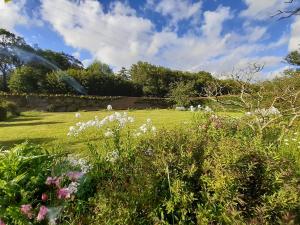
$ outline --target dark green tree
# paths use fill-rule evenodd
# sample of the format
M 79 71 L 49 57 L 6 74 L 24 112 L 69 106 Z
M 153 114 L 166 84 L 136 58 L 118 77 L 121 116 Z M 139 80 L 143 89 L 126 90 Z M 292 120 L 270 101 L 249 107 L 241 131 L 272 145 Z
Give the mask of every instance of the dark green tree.
M 285 61 L 291 65 L 298 66 L 300 66 L 300 52 L 296 51 L 293 51 L 291 52 L 286 56 Z
M 25 63 L 20 58 L 18 54 L 18 50 L 25 50 L 30 52 L 34 51 L 33 50 L 25 41 L 22 37 L 17 36 L 14 34 L 4 29 L 0 29 L 0 74 L 2 77 L 2 90 L 7 91 L 8 89 L 7 80 L 8 82 L 8 77 L 12 70 L 17 67 L 18 67 Z
M 122 69 L 117 73 L 117 77 L 118 76 L 126 80 L 130 80 L 131 78 L 129 71 L 124 67 L 120 68 Z

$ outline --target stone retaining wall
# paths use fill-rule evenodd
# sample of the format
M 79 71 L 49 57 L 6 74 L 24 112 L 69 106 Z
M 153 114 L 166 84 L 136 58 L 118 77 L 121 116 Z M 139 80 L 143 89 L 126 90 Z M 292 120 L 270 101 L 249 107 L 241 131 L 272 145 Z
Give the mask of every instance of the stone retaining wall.
M 0 94 L 0 99 L 14 102 L 23 110 L 38 110 L 42 111 L 63 112 L 69 112 L 81 110 L 94 110 L 105 109 L 109 103 L 115 109 L 130 109 L 163 108 L 167 108 L 172 106 L 167 99 L 161 98 L 130 97 L 106 97 L 84 96 L 76 96 L 54 95 L 26 95 L 6 94 Z

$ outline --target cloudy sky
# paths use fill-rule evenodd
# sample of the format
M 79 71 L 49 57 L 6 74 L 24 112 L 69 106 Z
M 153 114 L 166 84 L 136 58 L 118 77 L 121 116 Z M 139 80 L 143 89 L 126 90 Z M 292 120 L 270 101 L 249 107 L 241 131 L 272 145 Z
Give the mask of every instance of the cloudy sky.
M 126 0 L 122 1 L 104 0 L 17 0 L 5 4 L 4 0 L 0 0 L 0 27 L 5 28 L 22 36 L 31 44 L 36 44 L 40 47 L 69 53 L 81 59 L 86 65 L 96 58 L 110 65 L 116 70 L 122 67 L 128 67 L 139 60 L 145 61 L 175 69 L 194 71 L 204 70 L 218 74 L 230 71 L 235 67 L 242 67 L 255 61 L 266 65 L 263 75 L 266 79 L 287 67 L 282 58 L 290 51 L 298 49 L 300 42 L 300 16 L 280 21 L 272 17 L 278 10 L 288 7 L 284 0 Z

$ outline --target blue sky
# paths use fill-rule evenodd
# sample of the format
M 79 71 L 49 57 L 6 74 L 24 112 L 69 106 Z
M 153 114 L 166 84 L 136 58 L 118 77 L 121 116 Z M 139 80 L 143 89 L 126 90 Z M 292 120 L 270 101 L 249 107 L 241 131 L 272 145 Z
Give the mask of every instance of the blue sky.
M 134 63 L 140 60 L 176 69 L 192 71 L 206 70 L 220 76 L 224 75 L 234 68 L 241 68 L 246 66 L 250 63 L 260 63 L 265 65 L 265 70 L 261 75 L 263 79 L 271 77 L 288 67 L 282 62 L 284 57 L 289 51 L 297 50 L 300 42 L 300 18 L 296 17 L 280 21 L 270 16 L 275 14 L 278 9 L 284 9 L 289 5 L 283 0 L 128 0 L 122 1 L 102 0 L 15 0 L 6 4 L 0 0 L 0 26 L 18 34 L 24 37 L 28 43 L 35 44 L 42 48 L 66 52 L 80 58 L 86 66 L 95 59 L 108 63 L 115 71 L 124 66 L 128 68 Z

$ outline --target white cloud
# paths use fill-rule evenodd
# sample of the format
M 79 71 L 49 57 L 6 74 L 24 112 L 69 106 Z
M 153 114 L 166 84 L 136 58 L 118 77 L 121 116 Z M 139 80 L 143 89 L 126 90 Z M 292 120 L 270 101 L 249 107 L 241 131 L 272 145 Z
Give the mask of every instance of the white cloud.
M 111 4 L 108 11 L 104 11 L 103 7 L 99 1 L 43 0 L 41 6 L 41 14 L 44 20 L 50 23 L 55 31 L 59 33 L 63 38 L 65 43 L 79 50 L 83 49 L 87 50 L 92 54 L 92 58 L 98 59 L 112 66 L 117 70 L 123 66 L 128 67 L 132 64 L 140 60 L 169 67 L 174 69 L 191 70 L 207 70 L 213 73 L 218 73 L 226 71 L 231 71 L 234 66 L 242 66 L 251 61 L 267 62 L 271 67 L 278 62 L 278 58 L 268 55 L 265 51 L 281 46 L 287 42 L 286 36 L 282 36 L 280 39 L 268 44 L 259 44 L 260 41 L 268 38 L 267 27 L 258 26 L 252 27 L 249 25 L 242 27 L 244 34 L 231 31 L 225 32 L 223 28 L 226 21 L 232 19 L 234 16 L 230 8 L 221 6 L 213 11 L 207 11 L 203 13 L 203 18 L 202 25 L 197 24 L 198 32 L 187 32 L 186 34 L 179 36 L 176 31 L 169 30 L 167 26 L 161 31 L 156 31 L 154 23 L 148 19 L 137 16 L 137 12 L 128 5 L 120 2 Z M 197 13 L 190 13 L 188 17 L 171 16 L 177 20 L 193 17 Z M 83 64 L 88 65 L 91 60 L 85 60 Z M 257 55 L 264 55 L 258 58 Z M 167 13 L 166 7 L 164 13 Z M 184 1 L 186 5 L 188 1 Z
M 29 19 L 26 15 L 25 10 L 25 5 L 26 1 L 24 0 L 15 1 L 6 3 L 2 0 L 1 2 L 0 0 L 0 28 L 3 28 L 8 30 L 13 31 L 16 25 L 26 25 L 29 23 Z
M 212 38 L 212 37 L 215 38 L 219 37 L 222 31 L 223 27 L 223 22 L 227 20 L 232 18 L 232 15 L 230 15 L 230 8 L 226 7 L 220 7 L 215 11 L 208 11 L 204 12 L 204 25 L 203 25 L 201 30 L 202 30 L 204 36 Z
M 192 18 L 195 20 L 199 20 L 201 16 L 200 11 L 201 13 L 202 2 L 198 0 L 198 1 L 193 3 L 191 0 L 163 0 L 157 1 L 153 0 L 149 0 L 147 1 L 150 8 L 154 7 L 154 10 L 160 13 L 164 16 L 169 16 L 173 25 L 180 21 L 185 20 Z
M 288 6 L 287 5 L 284 0 L 243 0 L 247 6 L 247 9 L 243 10 L 240 14 L 240 16 L 249 18 L 255 20 L 263 20 L 269 18 L 277 13 L 278 10 L 281 10 Z
M 295 17 L 295 19 L 291 26 L 291 35 L 289 43 L 289 51 L 298 50 L 300 49 L 300 19 L 299 17 Z

